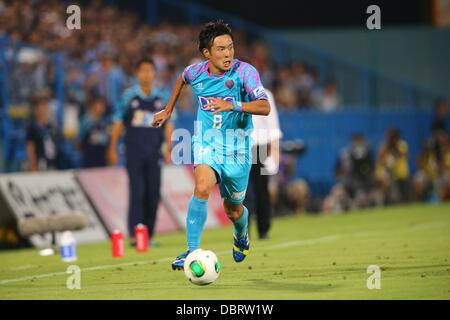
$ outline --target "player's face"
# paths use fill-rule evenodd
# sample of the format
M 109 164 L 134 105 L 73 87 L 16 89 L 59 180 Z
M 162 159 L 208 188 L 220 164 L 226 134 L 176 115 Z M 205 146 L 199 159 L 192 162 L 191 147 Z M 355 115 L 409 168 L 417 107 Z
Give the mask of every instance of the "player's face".
M 222 35 L 215 38 L 212 45 L 210 50 L 206 49 L 205 54 L 206 57 L 219 71 L 224 72 L 228 71 L 231 67 L 234 56 L 234 49 L 233 42 L 232 38 L 228 35 Z
M 136 71 L 136 75 L 138 80 L 141 85 L 143 85 L 147 86 L 152 84 L 155 77 L 155 69 L 153 65 L 149 63 L 142 63 L 138 68 Z

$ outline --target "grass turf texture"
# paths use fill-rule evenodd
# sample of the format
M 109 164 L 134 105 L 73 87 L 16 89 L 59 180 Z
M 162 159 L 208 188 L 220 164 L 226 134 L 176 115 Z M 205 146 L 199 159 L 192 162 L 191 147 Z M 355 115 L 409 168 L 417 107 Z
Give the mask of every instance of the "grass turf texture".
M 234 299 L 450 299 L 450 204 L 440 206 L 416 205 L 395 207 L 331 216 L 310 216 L 281 218 L 274 220 L 270 240 L 260 241 L 252 239 L 250 254 L 243 263 L 237 264 L 231 259 L 232 227 L 216 230 L 208 230 L 203 234 L 202 247 L 216 252 L 222 265 L 221 275 L 213 285 L 201 287 L 188 283 L 183 272 L 171 271 L 170 264 L 171 260 L 185 248 L 184 233 L 158 236 L 162 246 L 140 255 L 127 245 L 125 258 L 113 260 L 109 242 L 78 246 L 78 262 L 72 263 L 81 267 L 81 290 L 70 290 L 66 288 L 67 275 L 65 272 L 69 264 L 61 262 L 59 256 L 40 257 L 35 249 L 0 252 L 0 299 Z M 366 281 L 369 276 L 366 272 L 368 265 L 378 265 L 381 269 L 381 290 L 367 290 Z

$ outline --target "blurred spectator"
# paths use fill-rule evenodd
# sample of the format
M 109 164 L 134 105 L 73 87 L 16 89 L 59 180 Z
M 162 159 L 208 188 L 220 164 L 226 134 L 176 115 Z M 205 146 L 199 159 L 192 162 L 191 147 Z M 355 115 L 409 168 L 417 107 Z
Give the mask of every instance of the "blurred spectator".
M 344 185 L 338 182 L 332 189 L 329 195 L 324 199 L 322 208 L 323 212 L 328 213 L 341 213 L 350 209 L 350 198 L 348 194 L 345 189 Z
M 434 189 L 434 193 L 437 198 L 440 193 L 440 190 L 442 186 L 446 184 L 447 177 L 448 173 L 448 166 L 447 164 L 448 160 L 446 159 L 448 150 L 448 141 L 449 137 L 446 125 L 448 106 L 445 100 L 440 99 L 435 102 L 434 109 L 434 117 L 432 121 L 431 127 L 432 131 L 432 135 L 429 142 L 430 148 L 436 163 L 437 169 L 438 182 L 439 186 L 435 185 Z
M 108 132 L 111 122 L 109 117 L 105 115 L 106 109 L 106 105 L 104 100 L 100 98 L 93 98 L 88 105 L 88 112 L 82 117 L 79 135 L 79 142 L 83 160 L 81 165 L 85 168 L 100 167 L 106 166 L 106 153 L 109 142 L 109 132 Z
M 276 74 L 276 79 L 274 85 L 274 93 L 275 99 L 280 106 L 280 107 L 288 109 L 293 109 L 298 107 L 298 99 L 295 86 L 291 74 L 291 70 L 286 66 L 282 66 L 277 69 Z
M 324 88 L 320 88 L 315 90 L 312 94 L 311 101 L 312 99 L 312 105 L 319 109 L 319 110 L 329 112 L 327 111 L 332 111 L 337 109 L 340 103 L 340 97 L 338 93 L 336 83 L 332 80 L 328 80 L 325 84 Z
M 439 99 L 435 102 L 434 109 L 434 116 L 431 125 L 432 134 L 430 138 L 424 145 L 417 159 L 418 171 L 415 173 L 413 183 L 415 199 L 419 201 L 434 201 L 445 200 L 450 198 L 449 188 L 450 184 L 450 160 L 449 137 L 446 126 L 446 120 L 448 106 L 445 100 Z
M 156 76 L 156 66 L 153 60 L 149 58 L 141 58 L 136 64 L 135 72 L 138 82 L 125 91 L 115 109 L 108 152 L 108 160 L 111 165 L 116 165 L 119 160 L 117 145 L 123 130 L 125 130 L 126 166 L 129 182 L 128 234 L 132 240 L 134 233 L 134 229 L 137 224 L 142 223 L 146 225 L 150 236 L 154 237 L 154 230 L 158 205 L 160 201 L 161 161 L 171 162 L 173 123 L 169 120 L 160 128 L 152 128 L 153 115 L 164 108 L 163 100 L 157 89 L 153 87 Z M 165 144 L 164 151 L 161 145 Z M 134 240 L 131 245 L 135 245 Z
M 337 162 L 335 170 L 335 174 L 338 182 L 342 184 L 351 202 L 350 206 L 353 209 L 366 207 L 374 204 L 373 188 L 374 186 L 374 157 L 369 145 L 361 133 L 354 133 L 351 138 L 350 145 L 342 150 Z
M 259 71 L 262 82 L 266 87 L 269 86 L 268 89 L 272 89 L 271 87 L 273 83 L 274 77 L 273 69 L 270 64 L 270 54 L 269 49 L 265 43 L 258 41 L 251 45 L 251 49 L 252 57 L 250 57 L 251 63 L 255 68 Z
M 297 178 L 295 173 L 298 156 L 299 155 L 283 153 L 280 158 L 279 174 L 270 177 L 269 186 L 269 190 L 271 201 L 274 206 L 275 212 L 280 215 L 286 212 L 293 213 L 299 215 L 303 214 L 307 212 L 316 211 L 310 192 L 310 188 L 306 180 L 301 178 Z
M 436 188 L 436 192 L 441 200 L 446 200 L 450 199 L 450 137 L 446 131 L 441 130 L 436 132 L 434 142 L 436 146 L 434 150 L 435 150 L 436 159 L 438 167 L 438 176 L 435 187 Z
M 297 215 L 305 214 L 307 212 L 309 205 L 310 193 L 309 186 L 304 179 L 296 179 L 290 182 L 287 186 L 286 192 L 288 203 L 290 204 L 292 212 Z
M 332 189 L 330 193 L 324 200 L 322 208 L 324 212 L 340 212 L 354 209 L 363 208 L 379 204 L 374 183 L 374 158 L 369 145 L 364 137 L 361 133 L 353 133 L 351 139 L 350 144 L 341 151 L 335 166 L 335 175 L 337 183 Z
M 77 65 L 73 65 L 69 67 L 65 81 L 65 86 L 67 101 L 77 104 L 78 107 L 83 106 L 86 102 L 86 94 L 85 89 L 86 75 L 82 70 L 81 66 Z
M 159 90 L 162 97 L 163 101 L 169 101 L 172 91 L 172 89 L 175 83 L 177 74 L 176 72 L 175 65 L 171 64 L 170 64 L 166 66 L 166 68 L 161 72 L 160 72 L 159 76 L 155 81 L 155 85 Z
M 10 98 L 12 103 L 24 103 L 31 98 L 33 94 L 45 88 L 48 81 L 47 76 L 48 71 L 43 53 L 39 49 L 28 47 L 23 47 L 18 51 L 16 63 L 12 65 L 10 75 L 11 93 Z
M 88 90 L 91 95 L 100 96 L 106 100 L 107 106 L 107 114 L 111 113 L 116 102 L 119 101 L 120 95 L 126 84 L 126 78 L 121 68 L 115 64 L 112 49 L 108 49 L 104 48 L 100 55 L 100 64 L 90 76 L 88 79 Z
M 433 134 L 438 131 L 447 131 L 446 126 L 446 118 L 448 110 L 448 107 L 446 101 L 442 99 L 438 99 L 435 103 L 434 108 L 434 117 L 432 122 L 431 127 Z
M 42 171 L 56 168 L 57 152 L 57 140 L 59 136 L 55 127 L 50 121 L 50 110 L 48 97 L 42 96 L 38 96 L 34 99 L 33 106 L 33 114 L 32 119 L 27 129 L 26 139 L 27 141 L 26 147 L 27 155 L 27 168 L 31 171 Z
M 306 65 L 297 63 L 293 65 L 292 70 L 292 78 L 294 85 L 295 91 L 297 92 L 298 106 L 306 106 L 310 104 L 310 95 L 312 90 L 314 86 L 314 80 L 312 76 L 308 71 Z
M 407 142 L 401 139 L 399 130 L 395 128 L 391 128 L 386 131 L 385 140 L 381 146 L 379 151 L 378 160 L 376 167 L 376 177 L 379 187 L 382 189 L 385 203 L 396 203 L 410 201 L 410 174 L 408 162 L 408 146 Z
M 436 195 L 434 186 L 439 173 L 438 164 L 432 145 L 431 141 L 424 144 L 417 159 L 417 166 L 418 170 L 414 175 L 413 181 L 414 195 L 416 201 L 425 201 L 430 200 Z

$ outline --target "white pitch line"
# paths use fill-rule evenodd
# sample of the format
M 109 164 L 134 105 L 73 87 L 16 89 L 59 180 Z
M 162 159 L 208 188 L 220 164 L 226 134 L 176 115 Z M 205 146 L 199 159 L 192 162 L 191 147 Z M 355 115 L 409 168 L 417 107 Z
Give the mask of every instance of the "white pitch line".
M 296 246 L 301 246 L 320 243 L 322 242 L 326 242 L 330 241 L 335 240 L 340 237 L 334 235 L 332 236 L 328 236 L 320 238 L 312 239 L 300 240 L 296 241 L 286 242 L 269 246 L 264 248 L 256 248 L 259 250 L 264 250 L 262 249 L 269 250 L 277 249 Z
M 253 251 L 270 250 L 290 247 L 299 246 L 309 245 L 314 244 L 335 240 L 340 237 L 333 235 L 319 238 L 285 242 L 268 246 L 255 248 Z M 84 272 L 100 270 L 138 265 L 150 264 L 154 262 L 163 262 L 170 261 L 174 258 L 162 258 L 157 260 L 150 260 L 131 262 L 122 263 L 105 265 L 96 266 L 92 267 L 82 268 L 80 272 Z M 47 278 L 55 276 L 67 275 L 67 272 L 53 272 L 39 275 L 23 277 L 19 278 L 9 279 L 0 280 L 0 285 L 37 279 Z M 231 250 L 225 250 L 217 253 L 219 255 L 226 254 Z
M 37 265 L 27 264 L 28 265 L 23 265 L 16 267 L 15 267 L 10 270 L 15 271 L 20 271 L 30 269 L 37 267 Z

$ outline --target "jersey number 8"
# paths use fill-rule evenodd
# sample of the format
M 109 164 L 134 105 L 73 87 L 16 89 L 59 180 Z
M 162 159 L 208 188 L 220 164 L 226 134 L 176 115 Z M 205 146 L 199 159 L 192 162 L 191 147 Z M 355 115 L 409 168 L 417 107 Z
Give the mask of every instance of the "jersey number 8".
M 213 128 L 218 129 L 220 129 L 222 126 L 222 115 L 218 114 L 220 115 L 214 115 L 213 120 Z

